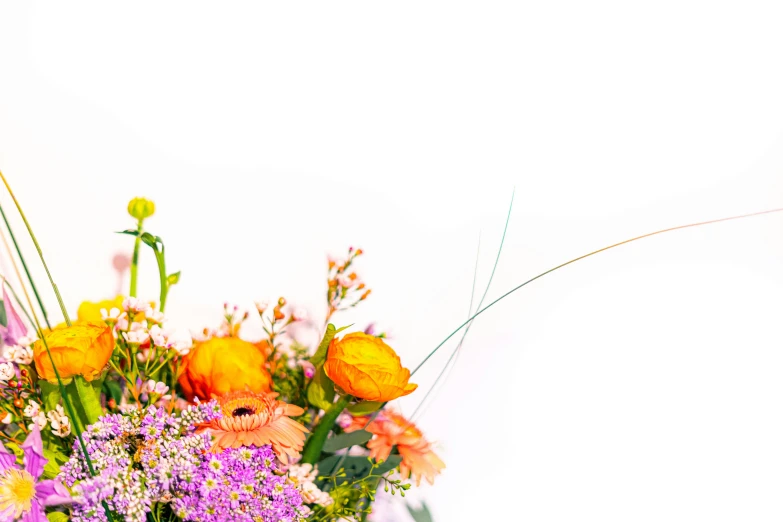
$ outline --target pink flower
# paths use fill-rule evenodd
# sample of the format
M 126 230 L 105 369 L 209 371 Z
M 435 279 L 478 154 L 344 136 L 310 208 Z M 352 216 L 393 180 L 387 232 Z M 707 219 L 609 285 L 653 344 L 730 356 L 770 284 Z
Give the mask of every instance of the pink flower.
M 310 362 L 305 360 L 301 360 L 297 363 L 303 368 L 305 377 L 309 379 L 313 378 L 316 371 L 314 365 Z
M 3 303 L 5 307 L 7 319 L 7 326 L 0 325 L 0 332 L 6 345 L 10 346 L 17 345 L 20 338 L 27 336 L 27 328 L 15 309 L 11 300 L 8 295 L 5 285 L 3 285 Z
M 43 455 L 42 441 L 39 428 L 36 424 L 21 447 L 24 454 L 24 470 L 16 465 L 16 458 L 14 454 L 7 451 L 5 447 L 0 444 L 0 520 L 20 520 L 24 522 L 34 522 L 46 520 L 44 507 L 69 503 L 73 501 L 68 491 L 59 481 L 51 480 L 38 481 L 43 473 L 44 467 L 48 460 Z

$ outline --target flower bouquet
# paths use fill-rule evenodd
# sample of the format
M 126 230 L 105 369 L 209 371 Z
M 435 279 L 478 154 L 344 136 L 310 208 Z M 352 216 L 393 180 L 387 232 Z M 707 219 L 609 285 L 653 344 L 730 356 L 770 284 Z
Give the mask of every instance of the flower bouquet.
M 431 484 L 446 466 L 422 432 L 388 403 L 417 390 L 410 377 L 448 340 L 462 330 L 463 341 L 473 319 L 516 290 L 560 268 L 609 249 L 664 232 L 781 210 L 775 210 L 670 228 L 623 241 L 570 260 L 532 278 L 483 307 L 483 296 L 475 311 L 412 371 L 407 369 L 381 332 L 369 327 L 336 326 L 339 313 L 365 301 L 371 293 L 354 270 L 363 250 L 351 248 L 343 259 L 329 259 L 326 283 L 327 316 L 313 321 L 281 297 L 275 303 L 258 303 L 252 312 L 263 325 L 263 338 L 246 338 L 243 326 L 252 313 L 224 303 L 222 322 L 195 335 L 176 336 L 165 317 L 166 297 L 181 275 L 167 271 L 163 240 L 145 229 L 156 208 L 151 201 L 137 197 L 127 206 L 135 226 L 123 231 L 133 243 L 132 257 L 115 259 L 120 270 L 131 269 L 128 293 L 102 302 L 83 302 L 72 321 L 46 265 L 42 251 L 4 177 L 0 173 L 35 245 L 65 320 L 61 325 L 51 321 L 4 210 L 0 207 L 8 235 L 0 234 L 18 281 L 11 283 L 4 276 L 0 309 L 0 521 L 251 521 L 256 522 L 370 520 L 379 490 L 403 497 L 412 485 Z M 156 301 L 137 297 L 139 251 L 150 247 L 159 268 L 160 292 Z M 314 328 L 320 341 L 311 345 L 296 334 L 300 328 Z M 433 520 L 425 506 L 408 510 L 417 522 Z M 460 340 L 444 371 L 459 353 Z
M 263 324 L 264 338 L 246 339 L 242 327 L 252 314 L 225 303 L 221 325 L 194 336 L 173 336 L 165 315 L 166 297 L 181 275 L 167 272 L 163 240 L 145 229 L 155 209 L 153 201 L 136 197 L 127 206 L 135 226 L 122 232 L 134 243 L 132 257 L 115 259 L 115 266 L 131 269 L 128 293 L 106 301 L 82 303 L 72 320 L 52 280 L 65 322 L 51 323 L 11 226 L 4 244 L 19 278 L 14 284 L 3 278 L 2 339 L 0 366 L 0 520 L 49 521 L 312 521 L 368 519 L 378 490 L 403 496 L 413 483 L 432 482 L 445 466 L 423 434 L 408 420 L 387 405 L 390 401 L 415 391 L 417 386 L 384 335 L 371 325 L 362 330 L 334 326 L 339 312 L 359 305 L 371 294 L 354 269 L 362 250 L 350 248 L 345 258 L 328 260 L 327 293 L 328 315 L 315 322 L 281 298 L 272 304 L 257 303 L 254 311 Z M 156 302 L 136 296 L 140 249 L 151 248 L 160 271 L 160 293 Z M 296 329 L 316 329 L 320 342 L 312 347 L 299 340 Z M 430 516 L 424 507 L 415 517 Z

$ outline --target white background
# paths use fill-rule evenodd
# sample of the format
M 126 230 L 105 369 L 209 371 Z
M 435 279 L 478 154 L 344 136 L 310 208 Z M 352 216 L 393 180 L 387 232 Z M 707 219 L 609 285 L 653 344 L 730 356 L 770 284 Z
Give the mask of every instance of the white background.
M 0 6 L 0 167 L 18 192 L 71 311 L 83 300 L 110 297 L 116 288 L 111 256 L 131 243 L 113 232 L 132 225 L 123 208 L 130 196 L 148 195 L 159 207 L 148 228 L 165 239 L 170 269 L 184 273 L 168 302 L 172 323 L 194 329 L 217 324 L 224 299 L 249 308 L 254 300 L 284 295 L 322 318 L 325 257 L 357 244 L 367 251 L 358 268 L 374 293 L 366 304 L 337 322 L 378 322 L 410 368 L 466 317 L 478 237 L 481 231 L 479 286 L 487 284 L 513 186 L 517 193 L 505 246 L 489 298 L 556 264 L 622 239 L 668 226 L 783 206 L 783 35 L 776 2 L 598 2 L 468 2 L 212 3 L 3 2 Z M 434 487 L 424 491 L 438 520 L 612 521 L 779 520 L 783 517 L 783 215 L 777 214 L 662 235 L 591 258 L 541 279 L 484 314 L 471 332 L 456 369 L 421 423 L 449 466 Z M 445 350 L 415 376 L 423 390 L 401 403 L 410 412 L 447 357 Z M 158 295 L 152 256 L 144 252 L 141 289 L 150 298 Z

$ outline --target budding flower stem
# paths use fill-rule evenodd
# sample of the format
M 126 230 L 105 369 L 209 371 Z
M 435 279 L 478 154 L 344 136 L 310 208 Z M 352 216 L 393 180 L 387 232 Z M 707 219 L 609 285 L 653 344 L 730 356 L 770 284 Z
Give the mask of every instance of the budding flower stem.
M 319 459 L 328 435 L 332 428 L 333 428 L 338 417 L 346 408 L 353 398 L 351 395 L 340 396 L 338 401 L 331 406 L 321 419 L 308 440 L 302 452 L 302 463 L 315 464 Z
M 135 239 L 134 247 L 130 270 L 130 284 L 129 297 L 136 297 L 137 293 L 138 264 L 142 230 L 143 219 L 138 219 L 137 230 L 138 233 Z

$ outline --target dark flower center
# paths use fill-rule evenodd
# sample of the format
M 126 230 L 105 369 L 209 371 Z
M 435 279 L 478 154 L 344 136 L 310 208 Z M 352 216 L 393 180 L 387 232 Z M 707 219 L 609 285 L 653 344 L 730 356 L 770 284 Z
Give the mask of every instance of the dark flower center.
M 255 414 L 255 410 L 253 408 L 245 407 L 240 407 L 233 410 L 232 415 L 235 417 L 242 416 L 251 415 Z

